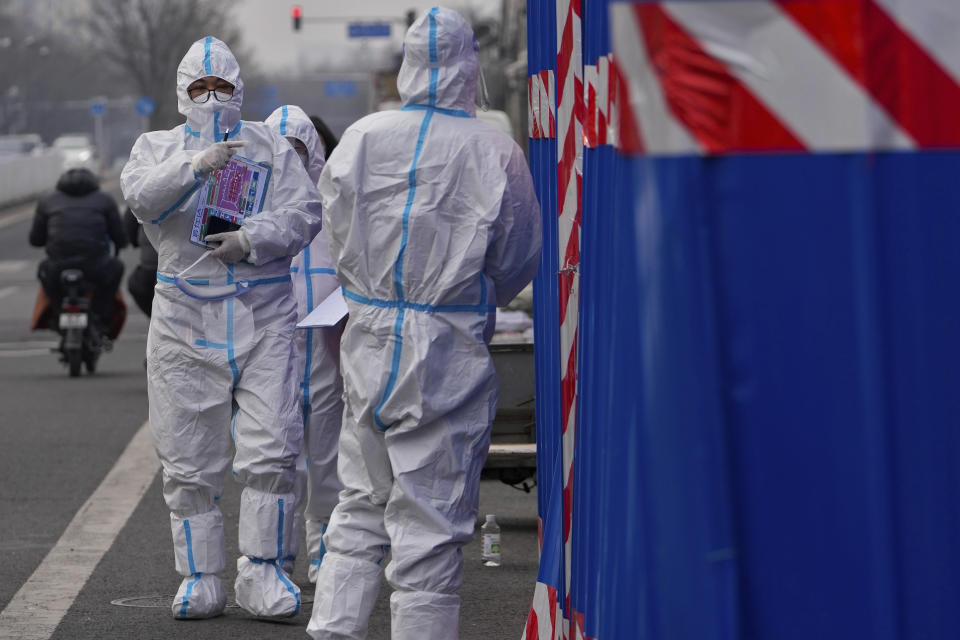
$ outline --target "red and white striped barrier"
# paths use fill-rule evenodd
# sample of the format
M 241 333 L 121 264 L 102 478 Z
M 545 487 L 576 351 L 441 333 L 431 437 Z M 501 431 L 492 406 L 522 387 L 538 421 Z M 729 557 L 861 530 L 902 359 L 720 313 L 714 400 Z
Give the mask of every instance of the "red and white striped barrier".
M 624 72 L 624 98 L 616 107 L 621 149 L 657 154 L 707 154 L 748 152 L 841 152 L 865 150 L 908 150 L 960 146 L 960 45 L 954 35 L 960 27 L 960 12 L 947 0 L 881 0 L 785 1 L 731 0 L 612 5 L 610 22 L 618 71 Z M 633 133 L 623 130 L 631 121 L 636 125 Z
M 611 103 L 614 98 L 614 94 L 611 90 L 614 86 L 612 75 L 615 71 L 611 61 L 613 55 L 609 54 L 598 58 L 597 65 L 584 65 L 584 106 L 585 110 L 583 124 L 583 145 L 589 149 L 614 143 L 616 133 L 611 126 Z
M 528 77 L 528 136 L 533 139 L 556 138 L 555 76 L 553 70 L 545 70 L 535 75 Z
M 562 447 L 564 552 L 564 611 L 570 613 L 569 598 L 571 581 L 573 468 L 576 436 L 577 347 L 579 303 L 580 223 L 582 199 L 583 105 L 582 25 L 579 0 L 558 0 L 556 4 L 557 16 L 557 81 L 558 189 L 559 201 L 558 235 L 559 259 L 558 271 L 560 330 Z M 563 618 L 562 638 L 570 638 L 570 619 Z

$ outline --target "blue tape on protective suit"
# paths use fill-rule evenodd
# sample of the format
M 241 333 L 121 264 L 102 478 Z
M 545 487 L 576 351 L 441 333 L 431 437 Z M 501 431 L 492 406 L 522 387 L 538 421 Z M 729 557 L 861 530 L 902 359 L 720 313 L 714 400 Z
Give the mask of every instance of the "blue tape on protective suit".
M 239 370 L 235 358 L 235 354 L 233 341 L 234 309 L 234 301 L 232 298 L 227 300 L 227 331 L 228 359 L 231 369 L 233 377 L 232 384 L 232 389 L 235 389 L 239 378 Z M 233 264 L 227 265 L 228 278 L 228 284 L 233 284 Z
M 187 548 L 188 564 L 190 573 L 195 575 L 196 571 L 194 560 L 192 546 L 192 535 L 189 520 L 183 520 L 183 524 Z
M 211 58 L 210 56 L 211 52 L 212 36 L 206 36 L 204 43 L 204 59 L 203 61 L 205 73 L 208 75 L 212 75 L 212 71 Z
M 470 118 L 474 117 L 465 110 L 457 109 L 452 109 L 428 105 L 418 104 L 412 104 L 403 106 L 401 110 L 406 111 L 422 110 L 435 112 L 454 117 L 463 118 Z
M 216 112 L 214 116 L 214 141 L 223 141 L 224 137 L 228 137 L 233 140 L 242 128 L 242 121 L 240 121 L 225 135 L 221 137 L 218 133 L 219 112 Z M 195 138 L 202 138 L 202 134 L 192 129 L 189 124 L 185 124 L 185 132 Z
M 283 536 L 284 514 L 284 499 L 280 498 L 278 501 L 278 515 L 277 538 L 277 557 L 278 559 L 283 557 Z
M 202 184 L 202 180 L 196 179 L 194 183 L 187 191 L 171 207 L 166 210 L 158 217 L 150 221 L 151 224 L 158 224 L 184 203 Z
M 302 391 L 301 408 L 305 425 L 307 425 L 310 413 L 310 403 L 309 390 L 311 375 L 313 348 L 313 331 L 308 329 L 306 337 L 306 354 L 302 387 Z M 311 254 L 309 245 L 303 250 L 304 258 L 304 272 L 307 308 L 308 313 L 313 310 L 313 295 L 312 280 L 310 277 L 310 262 Z M 286 113 L 284 110 L 284 118 Z
M 228 345 L 223 343 L 217 343 L 201 339 L 196 339 L 193 345 L 208 348 L 219 349 L 223 350 L 228 349 Z
M 183 599 L 179 613 L 179 617 L 183 618 L 186 617 L 190 596 L 194 586 L 200 579 L 200 575 L 196 571 L 193 554 L 192 545 L 192 537 L 189 520 L 183 520 L 183 525 L 187 549 L 188 568 L 194 578 L 187 586 Z
M 476 313 L 485 315 L 496 310 L 496 306 L 491 304 L 448 304 L 436 305 L 412 302 L 407 300 L 401 301 L 380 299 L 365 297 L 350 290 L 345 287 L 341 287 L 344 297 L 364 305 L 392 309 L 403 309 L 429 313 Z

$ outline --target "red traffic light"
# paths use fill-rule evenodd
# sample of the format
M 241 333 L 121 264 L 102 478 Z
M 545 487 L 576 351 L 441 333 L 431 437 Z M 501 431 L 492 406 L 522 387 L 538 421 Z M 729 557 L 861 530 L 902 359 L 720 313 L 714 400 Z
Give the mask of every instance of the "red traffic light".
M 291 14 L 293 23 L 293 31 L 299 31 L 301 26 L 302 10 L 299 5 L 294 5 L 291 10 Z

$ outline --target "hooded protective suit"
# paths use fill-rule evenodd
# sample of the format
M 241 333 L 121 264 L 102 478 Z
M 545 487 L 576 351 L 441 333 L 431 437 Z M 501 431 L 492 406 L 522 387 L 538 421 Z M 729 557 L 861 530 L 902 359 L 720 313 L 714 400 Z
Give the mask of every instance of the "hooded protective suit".
M 187 123 L 170 130 L 145 133 L 137 140 L 121 176 L 123 195 L 159 254 L 157 283 L 147 346 L 147 369 L 151 427 L 163 471 L 164 498 L 170 508 L 177 571 L 185 577 L 172 607 L 175 617 L 206 617 L 221 613 L 226 601 L 217 574 L 224 569 L 223 524 L 217 504 L 234 447 L 233 473 L 245 486 L 241 498 L 238 573 L 235 587 L 238 604 L 258 616 L 293 615 L 299 610 L 299 591 L 278 564 L 292 544 L 295 466 L 302 442 L 302 421 L 297 403 L 297 358 L 293 342 L 296 308 L 289 271 L 290 261 L 319 231 L 322 220 L 316 190 L 292 147 L 263 124 L 239 120 L 244 87 L 235 58 L 225 44 L 209 36 L 192 44 L 177 71 L 177 101 Z M 195 174 L 190 160 L 225 136 L 246 143 L 241 155 L 273 167 L 263 209 L 242 221 L 250 251 L 245 260 L 229 265 L 209 257 L 195 266 L 187 280 L 194 293 L 185 294 L 178 276 L 207 250 L 189 242 L 197 203 L 196 192 L 207 176 Z M 185 92 L 191 81 L 208 76 L 221 77 L 236 86 L 230 101 L 195 104 Z M 230 284 L 235 293 L 212 301 L 202 292 L 218 290 Z
M 301 389 L 300 398 L 305 430 L 305 456 L 301 456 L 304 482 L 298 482 L 298 501 L 306 493 L 305 517 L 306 521 L 306 541 L 309 558 L 308 578 L 314 582 L 325 551 L 322 538 L 341 487 L 337 477 L 337 447 L 343 410 L 341 377 L 339 371 L 340 329 L 335 328 L 297 330 L 295 336 L 301 358 Z M 321 231 L 305 249 L 292 260 L 291 269 L 299 318 L 303 318 L 339 286 L 330 256 L 325 232 Z M 311 178 L 315 183 L 319 178 L 325 162 L 324 148 L 313 124 L 305 112 L 295 104 L 278 107 L 264 122 L 280 135 L 295 138 L 304 144 L 308 152 L 306 167 Z
M 488 449 L 497 396 L 495 373 L 483 336 L 491 329 L 495 307 L 511 300 L 535 275 L 540 254 L 540 217 L 529 171 L 521 149 L 509 138 L 473 118 L 478 65 L 475 41 L 468 23 L 454 11 L 435 8 L 409 28 L 398 83 L 404 109 L 370 115 L 348 128 L 318 182 L 330 248 L 350 311 L 340 354 L 346 402 L 337 468 L 344 487 L 325 537 L 327 551 L 319 573 L 309 633 L 315 639 L 363 638 L 381 580 L 381 563 L 389 546 L 392 557 L 385 575 L 395 590 L 391 597 L 392 638 L 440 640 L 457 637 L 463 547 L 475 529 L 480 474 Z

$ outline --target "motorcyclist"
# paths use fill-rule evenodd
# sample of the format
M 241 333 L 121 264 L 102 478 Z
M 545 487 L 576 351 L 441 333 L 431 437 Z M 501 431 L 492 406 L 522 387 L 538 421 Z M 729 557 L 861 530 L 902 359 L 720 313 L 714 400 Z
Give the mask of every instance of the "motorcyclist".
M 55 310 L 59 308 L 61 295 L 60 275 L 64 269 L 80 269 L 93 289 L 91 308 L 94 323 L 100 333 L 105 334 L 113 307 L 113 302 L 123 275 L 124 264 L 111 253 L 126 246 L 127 242 L 116 202 L 109 194 L 100 191 L 98 178 L 86 168 L 72 168 L 63 173 L 57 183 L 55 191 L 38 202 L 29 237 L 30 245 L 45 248 L 48 257 L 39 264 L 38 277 Z

